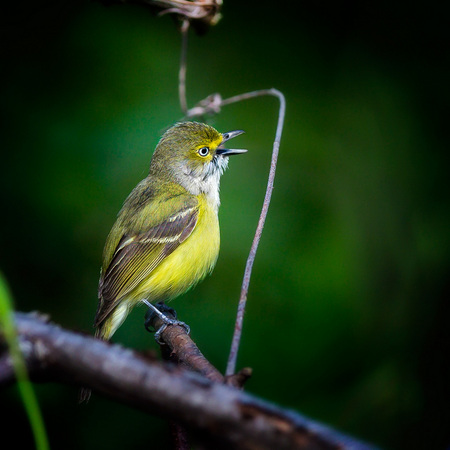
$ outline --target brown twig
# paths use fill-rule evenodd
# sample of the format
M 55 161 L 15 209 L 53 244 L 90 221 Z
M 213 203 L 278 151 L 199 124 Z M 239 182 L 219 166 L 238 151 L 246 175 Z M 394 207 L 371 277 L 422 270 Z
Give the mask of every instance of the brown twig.
M 183 113 L 189 118 L 219 113 L 222 107 L 245 100 L 268 95 L 277 97 L 280 103 L 276 132 L 273 144 L 271 163 L 266 191 L 262 208 L 255 234 L 246 264 L 238 306 L 233 337 L 227 364 L 226 372 L 226 376 L 231 377 L 235 372 L 237 359 L 242 333 L 243 321 L 252 269 L 263 230 L 269 207 L 273 188 L 279 150 L 284 123 L 285 115 L 286 103 L 284 95 L 278 90 L 274 88 L 254 91 L 234 96 L 227 99 L 222 99 L 221 95 L 217 93 L 207 97 L 188 110 L 186 100 L 186 70 L 188 27 L 186 26 L 182 31 L 182 44 L 179 83 L 180 102 Z
M 161 353 L 164 360 L 174 362 L 191 370 L 201 374 L 213 382 L 225 383 L 230 386 L 238 388 L 242 388 L 251 375 L 251 369 L 247 368 L 242 370 L 237 374 L 224 378 L 220 372 L 204 357 L 197 346 L 190 337 L 184 327 L 177 325 L 173 325 L 165 328 L 162 332 L 159 337 Z M 188 430 L 181 424 L 174 420 L 170 420 L 169 425 L 173 446 L 177 450 L 187 450 L 190 448 L 189 443 Z M 164 323 L 160 316 L 155 314 L 149 314 L 146 323 L 147 330 L 150 326 L 157 331 Z M 164 315 L 171 319 L 176 319 L 176 312 L 169 308 L 164 310 Z
M 105 5 L 116 4 L 138 4 L 147 7 L 152 11 L 156 11 L 161 15 L 173 14 L 183 20 L 189 20 L 198 33 L 204 33 L 208 28 L 217 24 L 221 18 L 221 12 L 222 0 L 97 0 Z
M 227 105 L 241 101 L 267 95 L 278 97 L 280 103 L 276 133 L 273 145 L 272 155 L 267 187 L 261 212 L 248 258 L 246 264 L 241 290 L 232 342 L 225 375 L 229 376 L 235 373 L 237 357 L 241 339 L 243 322 L 249 286 L 253 265 L 267 215 L 274 184 L 275 173 L 285 116 L 286 103 L 284 95 L 280 91 L 273 89 L 259 90 L 234 96 L 227 99 L 222 99 L 218 93 L 208 97 L 187 112 L 189 116 L 205 115 L 214 112 L 219 112 L 221 107 Z
M 226 372 L 226 376 L 235 373 L 237 357 L 241 338 L 244 314 L 246 305 L 249 286 L 253 265 L 267 215 L 274 185 L 274 181 L 279 150 L 283 128 L 286 108 L 284 95 L 279 91 L 275 89 L 268 89 L 270 90 L 257 91 L 233 97 L 223 101 L 222 104 L 230 104 L 238 101 L 265 95 L 272 95 L 278 98 L 280 103 L 277 127 L 272 153 L 271 163 L 266 191 L 264 199 L 263 205 L 250 251 L 246 264 L 241 290 L 234 332 Z
M 159 337 L 160 349 L 163 360 L 173 362 L 184 366 L 191 370 L 201 373 L 208 377 L 220 379 L 222 376 L 203 356 L 196 345 L 192 341 L 183 327 L 175 325 L 165 328 Z M 189 436 L 187 428 L 177 420 L 169 419 L 169 427 L 173 450 L 187 450 L 191 449 Z M 148 331 L 151 326 L 154 330 L 158 330 L 164 323 L 159 315 L 154 314 L 154 311 L 149 309 L 146 316 L 146 321 L 145 325 Z M 176 312 L 171 308 L 164 311 L 164 315 L 171 319 L 176 319 Z M 183 364 L 183 356 L 187 360 Z
M 191 448 L 187 431 L 186 427 L 185 427 L 176 421 L 170 419 L 169 424 L 170 433 L 172 440 L 173 448 L 176 450 L 188 450 Z
M 178 367 L 146 358 L 136 352 L 86 336 L 65 330 L 32 314 L 15 313 L 15 320 L 20 347 L 32 380 L 65 382 L 71 384 L 88 386 L 109 397 L 151 413 L 175 419 L 198 432 L 196 436 L 214 443 L 209 448 L 225 448 L 265 450 L 274 449 L 368 449 L 372 447 L 336 432 L 295 412 L 283 409 L 237 389 L 209 381 L 204 377 Z M 5 346 L 0 346 L 4 353 L 0 355 L 0 387 L 14 380 L 13 369 Z
M 252 375 L 252 369 L 248 367 L 245 367 L 236 373 L 229 375 L 225 376 L 225 384 L 232 386 L 236 388 L 241 389 L 243 388 L 245 384 Z
M 184 19 L 191 20 L 202 20 L 209 25 L 215 25 L 220 19 L 220 9 L 222 4 L 222 0 L 141 0 L 141 2 L 155 5 L 163 9 L 160 14 L 176 14 Z
M 185 328 L 179 325 L 173 325 L 165 327 L 158 339 L 162 342 L 161 349 L 164 359 L 172 361 L 182 365 L 187 368 L 200 374 L 212 381 L 222 383 L 224 382 L 224 377 L 204 356 L 186 331 Z M 164 323 L 160 317 L 156 315 L 151 315 L 148 324 L 156 330 L 160 329 Z M 164 315 L 171 319 L 176 319 L 176 315 L 164 309 Z
M 235 374 L 231 374 L 224 377 L 204 356 L 189 335 L 184 327 L 177 325 L 172 325 L 164 329 L 159 338 L 162 344 L 160 348 L 162 353 L 163 359 L 175 362 L 191 370 L 201 374 L 212 381 L 226 384 L 241 389 L 252 374 L 252 369 L 247 367 L 242 369 Z M 147 325 L 155 329 L 159 329 L 163 324 L 162 319 L 156 315 L 152 315 Z M 176 319 L 176 315 L 164 310 L 164 314 L 171 319 Z
M 179 94 L 180 106 L 183 114 L 187 114 L 188 110 L 187 106 L 186 91 L 186 65 L 187 53 L 188 33 L 190 21 L 185 18 L 182 23 L 181 30 L 182 40 L 180 61 L 179 76 Z

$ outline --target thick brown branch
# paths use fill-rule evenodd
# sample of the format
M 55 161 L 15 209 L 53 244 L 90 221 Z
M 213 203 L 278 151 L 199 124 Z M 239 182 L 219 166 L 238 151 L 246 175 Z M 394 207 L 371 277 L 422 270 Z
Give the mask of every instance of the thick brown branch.
M 340 448 L 367 449 L 371 447 L 337 433 L 294 412 L 285 410 L 241 391 L 219 383 L 214 383 L 199 375 L 165 363 L 147 359 L 135 352 L 86 336 L 65 330 L 44 320 L 34 314 L 16 313 L 15 318 L 21 348 L 32 380 L 56 381 L 91 387 L 98 392 L 149 412 L 172 418 L 200 432 L 201 436 L 216 440 L 238 449 L 335 449 Z M 12 381 L 12 371 L 6 353 L 0 359 L 0 386 Z
M 221 383 L 224 382 L 224 378 L 220 372 L 207 360 L 182 326 L 176 325 L 166 327 L 160 336 L 160 340 L 164 345 L 160 346 L 164 354 L 166 359 L 174 361 L 193 371 L 197 372 L 201 374 L 212 381 Z M 149 323 L 154 329 L 158 329 L 164 324 L 159 316 L 154 315 Z M 175 317 L 166 311 L 164 314 L 170 318 L 175 319 Z
M 163 359 L 174 362 L 201 374 L 212 381 L 227 384 L 241 389 L 251 375 L 251 369 L 246 368 L 235 374 L 226 378 L 205 358 L 189 335 L 184 327 L 177 325 L 166 327 L 161 333 L 159 337 Z M 188 432 L 184 426 L 173 420 L 169 420 L 169 425 L 174 449 L 181 450 L 186 450 L 190 449 Z M 150 313 L 147 317 L 146 326 L 154 328 L 156 330 L 163 326 L 163 321 L 160 316 Z M 171 319 L 176 319 L 176 312 L 169 308 L 164 310 L 164 315 Z
M 252 368 L 244 368 L 235 374 L 225 377 L 206 359 L 197 346 L 183 327 L 178 325 L 168 326 L 160 335 L 161 349 L 164 359 L 175 362 L 191 370 L 201 374 L 210 380 L 216 382 L 225 383 L 233 387 L 242 388 L 247 380 L 252 376 Z M 157 330 L 163 325 L 162 319 L 154 313 L 148 321 L 148 325 Z M 176 319 L 176 316 L 165 309 L 164 314 L 171 319 Z

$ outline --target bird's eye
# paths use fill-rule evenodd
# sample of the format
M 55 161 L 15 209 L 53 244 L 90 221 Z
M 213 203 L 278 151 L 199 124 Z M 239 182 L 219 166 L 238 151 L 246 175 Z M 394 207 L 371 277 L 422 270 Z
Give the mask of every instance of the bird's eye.
M 208 147 L 203 147 L 198 150 L 198 154 L 203 157 L 207 156 L 208 155 L 210 150 L 209 149 Z

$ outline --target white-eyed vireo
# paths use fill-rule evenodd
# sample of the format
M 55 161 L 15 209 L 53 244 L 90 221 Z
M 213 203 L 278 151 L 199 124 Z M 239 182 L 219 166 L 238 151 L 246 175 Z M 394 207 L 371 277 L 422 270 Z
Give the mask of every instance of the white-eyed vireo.
M 170 300 L 185 292 L 212 271 L 217 259 L 220 245 L 218 214 L 220 177 L 228 164 L 228 156 L 246 152 L 246 150 L 224 149 L 222 144 L 244 132 L 239 130 L 221 134 L 209 125 L 195 122 L 184 122 L 177 124 L 164 133 L 156 148 L 151 161 L 149 175 L 137 185 L 125 201 L 105 244 L 98 294 L 99 302 L 94 324 L 97 337 L 108 340 L 123 322 L 132 308 L 141 302 L 151 303 Z

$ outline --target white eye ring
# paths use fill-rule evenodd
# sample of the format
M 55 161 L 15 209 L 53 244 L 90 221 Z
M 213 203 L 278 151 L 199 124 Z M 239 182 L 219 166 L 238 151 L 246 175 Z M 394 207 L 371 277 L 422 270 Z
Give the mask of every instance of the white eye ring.
M 198 150 L 198 154 L 203 157 L 206 157 L 209 153 L 210 149 L 207 147 L 203 147 Z

